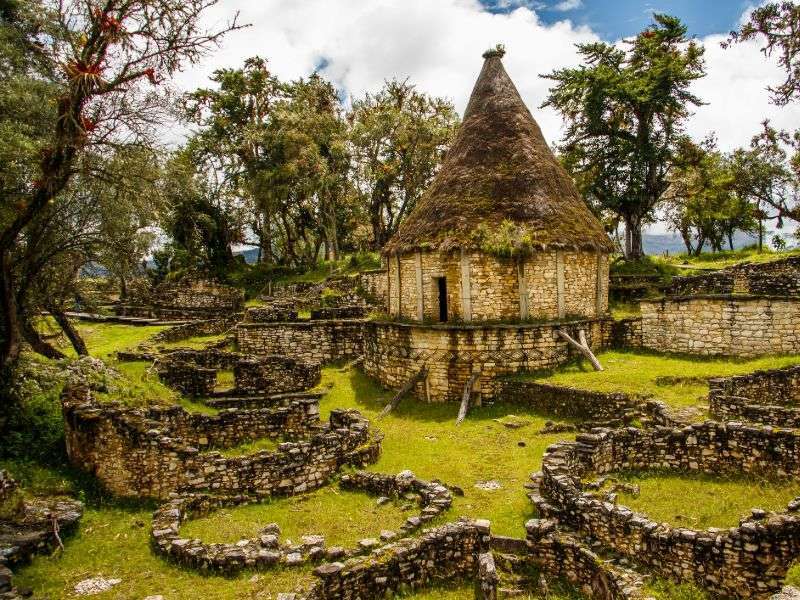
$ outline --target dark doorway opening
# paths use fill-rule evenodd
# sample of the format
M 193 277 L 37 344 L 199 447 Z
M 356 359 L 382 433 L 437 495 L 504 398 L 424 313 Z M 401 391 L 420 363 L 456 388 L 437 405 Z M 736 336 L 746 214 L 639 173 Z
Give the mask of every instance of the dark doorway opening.
M 438 290 L 439 310 L 439 322 L 446 322 L 448 319 L 447 292 L 447 286 L 445 276 L 436 278 Z

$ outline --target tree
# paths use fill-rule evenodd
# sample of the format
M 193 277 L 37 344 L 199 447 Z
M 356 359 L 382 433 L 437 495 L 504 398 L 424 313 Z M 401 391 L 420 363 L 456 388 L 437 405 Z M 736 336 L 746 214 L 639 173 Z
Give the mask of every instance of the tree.
M 380 249 L 396 230 L 405 215 L 409 213 L 431 181 L 453 136 L 459 119 L 451 102 L 418 92 L 410 82 L 391 80 L 376 95 L 367 94 L 361 99 L 355 101 L 348 117 L 351 127 L 350 143 L 354 162 L 354 175 L 356 191 L 370 219 L 374 248 Z
M 254 217 L 250 226 L 258 238 L 259 261 L 274 262 L 272 235 L 277 209 L 268 184 L 264 179 L 265 164 L 270 161 L 270 148 L 266 147 L 265 132 L 272 117 L 273 105 L 285 94 L 283 84 L 267 69 L 267 62 L 258 56 L 246 60 L 242 68 L 216 70 L 210 80 L 217 85 L 213 88 L 201 88 L 185 96 L 183 105 L 186 118 L 201 128 L 190 140 L 190 150 L 196 162 L 219 171 L 228 185 L 248 197 L 254 205 Z
M 798 143 L 797 134 L 792 136 L 785 132 L 776 130 L 765 121 L 762 132 L 754 137 L 749 149 L 739 149 L 733 153 L 732 158 L 735 186 L 739 195 L 749 201 L 754 207 L 754 214 L 758 222 L 757 230 L 760 250 L 762 250 L 765 230 L 764 222 L 774 219 L 778 228 L 782 228 L 785 218 L 800 220 L 798 201 L 800 197 L 800 180 L 797 169 L 798 159 Z
M 12 59 L 4 59 L 12 68 L 0 74 L 0 86 L 35 94 L 45 109 L 40 122 L 33 119 L 32 108 L 22 105 L 23 93 L 9 98 L 27 120 L 14 124 L 17 114 L 6 121 L 23 141 L 23 160 L 30 161 L 3 174 L 4 201 L 0 231 L 0 366 L 5 390 L 21 348 L 20 308 L 17 304 L 20 281 L 16 278 L 12 257 L 37 240 L 28 230 L 64 205 L 68 186 L 77 173 L 89 178 L 95 171 L 90 158 L 126 144 L 153 145 L 153 126 L 163 121 L 169 105 L 166 87 L 158 85 L 187 61 L 195 61 L 227 31 L 239 26 L 234 22 L 220 31 L 208 32 L 200 27 L 200 17 L 215 0 L 107 0 L 99 6 L 79 0 L 46 1 L 42 3 L 19 4 L 2 13 L 0 40 Z M 50 23 L 48 30 L 37 24 L 44 21 Z
M 556 82 L 543 106 L 551 106 L 561 113 L 569 125 L 560 149 L 566 163 L 584 184 L 599 205 L 617 215 L 625 223 L 625 256 L 631 260 L 643 256 L 642 227 L 653 215 L 668 187 L 678 142 L 691 107 L 701 105 L 701 100 L 689 91 L 692 82 L 704 76 L 703 48 L 686 37 L 686 27 L 675 17 L 656 14 L 652 25 L 632 40 L 625 40 L 625 50 L 602 42 L 577 45 L 585 63 L 578 67 L 559 69 L 544 77 Z
M 733 43 L 757 39 L 763 39 L 765 43 L 761 50 L 767 56 L 778 53 L 778 62 L 787 74 L 784 82 L 776 86 L 768 88 L 772 95 L 772 101 L 778 105 L 785 105 L 800 96 L 800 6 L 794 2 L 786 1 L 769 3 L 754 9 L 750 14 L 748 21 L 743 24 L 739 31 L 732 32 L 728 41 L 722 44 L 724 48 Z
M 736 165 L 731 155 L 726 155 L 717 150 L 715 138 L 708 138 L 698 145 L 686 138 L 680 142 L 670 180 L 670 186 L 665 196 L 666 219 L 671 228 L 680 233 L 689 254 L 699 255 L 706 244 L 714 251 L 721 251 L 725 240 L 732 250 L 735 231 L 756 231 L 755 211 L 748 198 L 740 194 L 737 185 Z

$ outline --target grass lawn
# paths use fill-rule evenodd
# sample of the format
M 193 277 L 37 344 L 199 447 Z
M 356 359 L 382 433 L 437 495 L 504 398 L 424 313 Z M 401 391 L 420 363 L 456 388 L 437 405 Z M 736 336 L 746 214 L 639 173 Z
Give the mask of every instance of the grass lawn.
M 789 502 L 800 495 L 800 481 L 794 479 L 773 481 L 747 476 L 716 477 L 699 473 L 654 472 L 624 473 L 618 479 L 640 486 L 639 497 L 620 492 L 618 502 L 659 522 L 665 522 L 675 526 L 696 529 L 737 527 L 741 517 L 749 515 L 752 508 L 760 508 L 771 511 L 784 511 Z
M 682 407 L 706 403 L 708 386 L 705 380 L 714 377 L 742 374 L 761 369 L 772 369 L 800 363 L 800 355 L 780 356 L 771 356 L 754 359 L 707 358 L 659 354 L 640 351 L 606 351 L 597 355 L 605 370 L 596 373 L 587 362 L 574 362 L 550 372 L 526 374 L 519 377 L 547 383 L 605 392 L 622 392 L 631 394 L 650 395 L 673 406 Z
M 212 448 L 208 451 L 218 451 L 223 457 L 233 457 L 256 453 L 262 451 L 272 451 L 276 450 L 281 442 L 280 440 L 269 438 L 262 438 L 257 440 L 243 443 L 236 446 L 219 450 Z
M 720 269 L 744 262 L 760 263 L 773 261 L 792 256 L 800 255 L 800 249 L 794 249 L 778 252 L 766 247 L 760 253 L 754 246 L 737 250 L 712 253 L 703 253 L 698 256 L 689 256 L 683 254 L 653 257 L 653 260 L 669 265 L 679 267 L 686 265 L 708 269 Z
M 204 517 L 188 521 L 181 527 L 181 535 L 192 539 L 196 538 L 208 543 L 233 543 L 241 539 L 255 537 L 265 525 L 274 522 L 281 527 L 281 541 L 291 540 L 299 544 L 301 535 L 324 535 L 328 546 L 354 547 L 360 539 L 378 537 L 381 530 L 397 530 L 408 517 L 419 513 L 419 508 L 415 502 L 411 510 L 402 510 L 401 502 L 397 501 L 378 506 L 375 497 L 364 493 L 341 490 L 334 484 L 307 494 L 246 506 L 222 509 Z
M 453 520 L 462 515 L 490 519 L 494 533 L 524 537 L 524 521 L 536 515 L 523 487 L 531 472 L 539 469 L 544 448 L 558 440 L 571 438 L 571 434 L 538 434 L 547 417 L 504 403 L 474 409 L 461 426 L 455 426 L 457 404 L 425 404 L 408 397 L 394 412 L 378 422 L 377 415 L 391 396 L 359 370 L 330 366 L 323 368 L 322 388 L 331 388 L 321 403 L 323 420 L 333 408 L 358 408 L 385 436 L 381 459 L 369 469 L 392 474 L 410 468 L 420 477 L 458 485 L 466 492 L 441 519 Z M 262 573 L 245 572 L 233 578 L 205 575 L 179 568 L 153 554 L 148 543 L 152 502 L 127 503 L 104 496 L 90 477 L 75 473 L 65 467 L 44 469 L 37 466 L 1 463 L 33 489 L 47 490 L 70 485 L 88 504 L 78 535 L 67 540 L 64 554 L 36 558 L 31 565 L 18 570 L 17 584 L 53 598 L 70 598 L 75 583 L 93 576 L 117 577 L 123 582 L 101 597 L 137 600 L 159 593 L 169 600 L 201 598 L 218 599 L 275 598 L 276 594 L 311 583 L 310 569 L 275 570 Z M 396 529 L 406 516 L 396 504 L 377 508 L 374 498 L 363 494 L 343 492 L 334 485 L 304 496 L 218 512 L 185 525 L 185 533 L 212 541 L 248 537 L 273 520 L 293 542 L 299 534 L 314 533 L 325 535 L 328 542 L 350 544 L 362 537 L 376 537 L 382 529 Z M 572 366 L 550 376 L 621 387 L 621 391 L 645 392 L 671 390 L 673 402 L 686 403 L 705 393 L 703 384 L 657 385 L 658 375 L 707 376 L 780 365 L 773 359 L 729 364 L 723 361 L 694 361 L 641 354 L 607 353 L 600 356 L 608 371 L 598 374 Z M 88 341 L 95 356 L 137 344 L 153 332 L 139 327 L 99 325 Z M 147 363 L 113 363 L 131 382 L 130 398 L 165 400 L 168 390 L 146 373 Z M 706 596 L 691 586 L 680 586 L 654 579 L 651 592 L 658 598 L 702 599 Z M 419 600 L 461 600 L 473 597 L 471 584 L 453 585 L 415 594 Z M 728 510 L 737 515 L 756 505 L 768 508 L 771 496 L 785 492 L 761 491 L 756 487 Z M 663 481 L 663 491 L 675 498 L 685 498 L 688 483 Z M 511 430 L 498 421 L 511 414 L 527 425 Z M 568 589 L 549 594 L 550 600 L 565 600 L 579 597 Z M 641 501 L 651 498 L 650 480 L 659 481 L 655 476 L 643 479 Z M 490 492 L 475 487 L 476 482 L 496 481 L 500 488 Z M 189 409 L 213 411 L 184 399 L 177 400 Z

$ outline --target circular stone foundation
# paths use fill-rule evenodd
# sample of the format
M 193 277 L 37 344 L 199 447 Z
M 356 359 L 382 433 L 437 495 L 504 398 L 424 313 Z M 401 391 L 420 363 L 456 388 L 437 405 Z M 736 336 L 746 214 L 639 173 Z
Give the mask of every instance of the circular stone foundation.
M 585 481 L 615 472 L 659 469 L 724 475 L 734 473 L 761 474 L 796 477 L 799 469 L 800 432 L 708 421 L 680 428 L 658 427 L 650 429 L 595 429 L 592 433 L 578 435 L 575 442 L 556 444 L 547 449 L 542 461 L 542 472 L 533 475 L 539 489 L 530 496 L 543 516 L 556 519 L 561 525 L 574 530 L 607 548 L 629 557 L 661 574 L 678 580 L 693 581 L 718 593 L 723 592 L 738 597 L 766 597 L 780 589 L 788 568 L 800 552 L 800 499 L 793 500 L 781 514 L 755 510 L 735 528 L 695 530 L 656 522 L 592 491 L 600 486 Z

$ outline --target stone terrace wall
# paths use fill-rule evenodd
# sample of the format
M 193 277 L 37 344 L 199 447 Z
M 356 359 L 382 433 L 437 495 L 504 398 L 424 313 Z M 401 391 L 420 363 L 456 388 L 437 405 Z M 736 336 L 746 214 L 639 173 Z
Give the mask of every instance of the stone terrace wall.
M 718 419 L 744 419 L 782 427 L 800 427 L 800 365 L 787 368 L 755 372 L 743 375 L 709 380 L 709 401 L 711 413 Z
M 161 364 L 158 370 L 158 375 L 161 382 L 185 395 L 197 397 L 205 397 L 211 395 L 216 387 L 217 369 L 202 367 L 192 363 L 169 360 Z
M 319 578 L 318 582 L 301 600 L 317 600 L 371 598 L 382 598 L 391 593 L 423 589 L 428 586 L 455 579 L 474 579 L 478 574 L 478 556 L 488 549 L 490 538 L 488 522 L 476 522 L 462 521 L 427 531 L 420 538 L 407 538 L 381 548 L 368 557 L 362 559 L 331 563 L 320 566 L 313 573 Z
M 515 403 L 547 414 L 565 418 L 573 418 L 585 420 L 624 420 L 631 419 L 638 415 L 642 406 L 647 399 L 645 397 L 633 396 L 621 393 L 606 393 L 530 381 L 507 379 L 500 382 L 499 398 L 504 401 Z
M 380 311 L 388 311 L 388 271 L 385 269 L 378 269 L 369 271 L 361 272 L 358 277 L 362 293 L 367 298 L 368 304 L 376 306 Z
M 251 493 L 261 496 L 297 493 L 322 486 L 343 464 L 361 465 L 377 460 L 381 441 L 370 434 L 368 422 L 356 411 L 333 411 L 326 426 L 312 419 L 319 406 L 311 399 L 303 399 L 275 409 L 224 411 L 213 417 L 186 413 L 179 407 L 148 411 L 124 408 L 115 403 L 100 405 L 94 402 L 86 388 L 67 388 L 62 399 L 65 423 L 67 452 L 73 465 L 94 474 L 109 491 L 121 496 L 164 498 L 174 491 L 196 491 L 213 490 L 217 493 Z M 217 452 L 201 452 L 197 449 L 215 442 L 221 446 L 229 446 L 248 436 L 299 435 L 305 425 L 307 434 L 304 440 L 282 443 L 276 452 L 262 451 L 248 456 L 224 458 Z
M 360 320 L 341 320 L 339 321 L 324 321 L 285 323 L 240 323 L 237 328 L 237 339 L 239 350 L 246 354 L 269 355 L 281 355 L 308 362 L 327 363 L 339 360 L 346 360 L 358 357 L 363 353 L 363 334 L 364 322 Z
M 320 364 L 316 362 L 305 362 L 284 356 L 276 355 L 270 355 L 265 357 L 249 358 L 243 358 L 236 362 L 234 369 L 234 376 L 237 393 L 249 394 L 266 391 L 272 394 L 276 394 L 306 390 L 315 386 L 320 382 L 321 376 Z
M 736 529 L 698 531 L 659 524 L 620 505 L 612 504 L 582 490 L 580 481 L 592 475 L 632 469 L 672 469 L 680 471 L 701 471 L 718 474 L 747 472 L 797 476 L 800 471 L 800 432 L 762 427 L 749 427 L 734 423 L 725 424 L 709 422 L 678 428 L 595 430 L 590 434 L 579 434 L 574 442 L 556 444 L 546 450 L 538 482 L 546 500 L 534 494 L 533 498 L 543 516 L 554 518 L 605 546 L 648 566 L 664 575 L 680 580 L 693 580 L 717 593 L 726 593 L 738 597 L 765 598 L 779 589 L 791 563 L 800 553 L 800 517 L 793 513 L 800 508 L 800 501 L 791 502 L 786 514 L 769 514 L 757 510 Z
M 244 304 L 244 293 L 242 289 L 207 281 L 192 281 L 187 283 L 169 284 L 161 284 L 154 292 L 154 304 L 161 307 L 194 310 L 213 310 L 239 312 Z
M 678 277 L 674 278 L 668 291 L 668 295 L 723 294 L 735 293 L 774 296 L 800 296 L 800 256 L 792 256 L 784 259 L 762 263 L 745 263 L 727 268 L 723 270 L 700 275 Z
M 642 318 L 642 338 L 644 347 L 663 352 L 690 353 L 704 355 L 724 355 L 749 357 L 767 354 L 795 353 L 800 352 L 800 298 L 775 298 L 748 296 L 691 296 L 641 302 Z
M 416 386 L 417 397 L 434 401 L 460 400 L 466 383 L 474 371 L 480 371 L 481 375 L 472 389 L 477 400 L 497 398 L 500 385 L 498 376 L 523 371 L 554 367 L 573 357 L 572 349 L 554 332 L 561 327 L 576 335 L 578 329 L 585 329 L 591 345 L 596 348 L 602 346 L 603 336 L 602 320 L 591 320 L 566 323 L 473 326 L 463 325 L 421 325 L 390 322 L 369 322 L 365 323 L 364 370 L 388 388 L 399 389 L 425 364 L 428 370 L 427 379 Z
M 618 320 L 609 320 L 605 321 L 604 339 L 606 347 L 617 349 L 637 349 L 642 347 L 643 343 L 642 317 L 631 317 Z
M 153 336 L 150 341 L 154 343 L 168 343 L 180 341 L 193 337 L 219 335 L 225 333 L 234 327 L 239 318 L 237 315 L 230 318 L 199 320 L 171 327 L 163 330 Z

